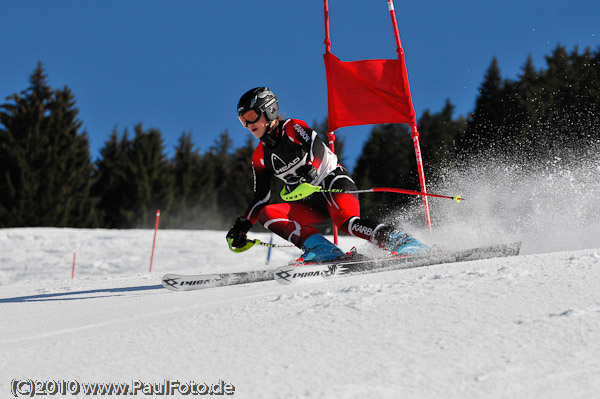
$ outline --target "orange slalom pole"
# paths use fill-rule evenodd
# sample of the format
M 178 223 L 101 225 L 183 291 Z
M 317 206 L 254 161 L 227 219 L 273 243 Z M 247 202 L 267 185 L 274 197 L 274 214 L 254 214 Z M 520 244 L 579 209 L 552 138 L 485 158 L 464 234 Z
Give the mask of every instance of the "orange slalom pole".
M 76 253 L 75 251 L 73 257 L 72 274 L 72 279 L 74 279 L 75 272 L 76 260 Z
M 150 265 L 149 272 L 152 272 L 153 261 L 155 249 L 157 234 L 157 230 L 159 225 L 160 211 L 161 210 L 157 210 L 156 216 L 155 227 L 154 237 L 152 251 Z

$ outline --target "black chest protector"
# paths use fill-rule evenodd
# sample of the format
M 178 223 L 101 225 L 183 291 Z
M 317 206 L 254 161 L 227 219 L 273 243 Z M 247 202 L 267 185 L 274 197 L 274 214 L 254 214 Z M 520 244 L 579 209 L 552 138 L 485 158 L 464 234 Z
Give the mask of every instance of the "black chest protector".
M 307 159 L 310 148 L 310 143 L 304 145 L 294 142 L 285 133 L 287 121 L 283 121 L 272 131 L 266 133 L 262 137 L 269 136 L 264 139 L 260 138 L 264 143 L 263 147 L 265 167 L 275 176 L 288 184 L 293 184 L 297 179 L 296 170 L 301 166 L 306 164 Z

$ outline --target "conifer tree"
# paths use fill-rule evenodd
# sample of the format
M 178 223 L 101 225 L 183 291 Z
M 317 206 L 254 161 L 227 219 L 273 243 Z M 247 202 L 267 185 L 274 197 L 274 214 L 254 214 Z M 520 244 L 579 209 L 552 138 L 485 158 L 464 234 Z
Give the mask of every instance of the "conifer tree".
M 101 156 L 96 163 L 95 179 L 92 189 L 92 195 L 100 199 L 97 206 L 101 227 L 114 228 L 124 227 L 133 223 L 134 216 L 132 211 L 135 207 L 135 197 L 133 192 L 134 186 L 129 157 L 131 143 L 128 137 L 128 130 L 124 131 L 122 139 L 119 139 L 118 131 L 114 129 L 109 139 L 100 152 Z
M 539 111 L 543 106 L 540 93 L 539 76 L 538 72 L 533 64 L 533 60 L 530 54 L 527 59 L 522 69 L 518 82 L 518 97 L 525 116 L 521 127 L 515 138 L 516 144 L 526 149 L 531 148 L 532 144 L 527 132 L 531 132 L 539 119 Z
M 234 166 L 232 162 L 232 150 L 233 142 L 227 130 L 220 134 L 218 138 L 208 152 L 204 154 L 202 165 L 203 181 L 203 185 L 205 189 L 205 195 L 202 200 L 203 214 L 206 216 L 202 218 L 202 228 L 215 229 L 221 228 L 231 222 L 232 214 L 236 216 L 232 208 L 231 192 L 235 189 L 230 184 L 229 177 Z
M 456 155 L 456 145 L 464 132 L 466 125 L 466 121 L 463 116 L 453 120 L 454 106 L 448 98 L 441 112 L 433 114 L 427 109 L 420 118 L 418 123 L 422 156 L 426 166 L 426 176 L 428 180 L 434 179 L 438 171 L 454 159 Z
M 172 203 L 173 197 L 174 176 L 167 158 L 164 153 L 164 144 L 160 131 L 154 129 L 144 130 L 140 123 L 134 127 L 135 137 L 129 141 L 127 129 L 119 141 L 118 132 L 114 132 L 101 151 L 102 158 L 97 162 L 97 175 L 93 189 L 94 195 L 101 197 L 99 208 L 103 216 L 103 223 L 104 227 L 133 228 L 149 228 L 154 226 L 155 214 L 157 209 L 165 210 L 165 223 L 168 223 L 168 211 Z
M 559 45 L 546 59 L 547 67 L 537 71 L 529 57 L 517 82 L 519 100 L 524 114 L 523 123 L 514 142 L 528 153 L 540 156 L 552 157 L 566 151 L 571 152 L 574 148 L 586 147 L 588 143 L 600 134 L 600 76 L 597 58 L 599 53 L 593 54 L 588 47 L 580 55 L 577 48 L 569 55 L 564 47 Z
M 588 48 L 581 56 L 575 49 L 570 55 L 563 46 L 557 46 L 551 55 L 546 57 L 547 69 L 542 71 L 539 81 L 540 87 L 536 91 L 542 105 L 535 116 L 537 124 L 536 132 L 544 132 L 546 148 L 552 151 L 565 147 L 576 147 L 580 142 L 588 139 L 591 132 L 598 131 L 598 116 L 600 111 L 599 82 L 598 66 L 594 64 L 593 57 Z
M 246 141 L 245 145 L 235 150 L 231 156 L 231 167 L 228 172 L 227 183 L 221 192 L 221 203 L 224 209 L 226 222 L 233 221 L 232 217 L 242 214 L 253 196 L 253 176 L 251 164 L 252 164 L 252 155 L 256 146 L 256 143 L 253 137 L 248 137 Z
M 30 79 L 30 88 L 7 98 L 13 102 L 1 106 L 0 117 L 0 219 L 4 226 L 62 226 L 86 227 L 94 224 L 93 202 L 89 195 L 91 169 L 89 143 L 86 132 L 80 132 L 82 123 L 77 119 L 78 111 L 73 94 L 68 87 L 53 91 L 48 85 L 42 63 L 38 64 Z
M 169 225 L 178 228 L 197 228 L 201 227 L 201 221 L 204 216 L 203 201 L 207 191 L 206 180 L 202 170 L 202 156 L 199 149 L 195 148 L 192 139 L 191 133 L 183 133 L 179 139 L 174 158 L 172 162 L 172 167 L 175 179 L 174 194 L 174 203 Z
M 140 123 L 135 128 L 135 136 L 132 142 L 130 157 L 135 178 L 136 194 L 138 205 L 136 216 L 137 224 L 141 227 L 154 227 L 156 210 L 161 209 L 165 211 L 165 223 L 169 222 L 168 217 L 173 198 L 174 178 L 169 161 L 164 152 L 165 148 L 162 136 L 159 130 L 152 128 L 144 131 Z
M 484 150 L 489 152 L 497 141 L 495 137 L 499 135 L 499 130 L 502 125 L 502 114 L 501 114 L 503 94 L 502 89 L 502 81 L 499 67 L 497 59 L 494 57 L 487 71 L 482 84 L 479 90 L 479 95 L 476 101 L 475 109 L 468 123 L 466 132 L 461 143 L 461 147 L 466 153 L 471 154 Z

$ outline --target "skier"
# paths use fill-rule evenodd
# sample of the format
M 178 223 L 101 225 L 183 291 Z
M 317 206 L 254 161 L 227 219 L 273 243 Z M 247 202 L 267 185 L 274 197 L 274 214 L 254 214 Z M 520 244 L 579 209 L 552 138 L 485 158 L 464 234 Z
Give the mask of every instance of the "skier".
M 428 247 L 413 237 L 386 224 L 361 218 L 357 194 L 337 193 L 315 193 L 301 201 L 275 204 L 269 204 L 271 180 L 275 176 L 284 182 L 289 192 L 304 182 L 330 189 L 357 190 L 356 186 L 347 170 L 339 164 L 337 157 L 304 121 L 296 119 L 283 119 L 279 114 L 278 100 L 273 92 L 265 86 L 248 90 L 239 100 L 237 110 L 239 120 L 259 141 L 251 159 L 254 176 L 254 197 L 243 215 L 237 218 L 226 237 L 231 251 L 242 249 L 248 244 L 247 233 L 258 220 L 265 227 L 304 251 L 302 257 L 305 261 L 320 262 L 342 259 L 347 256 L 340 248 L 325 238 L 313 225 L 331 218 L 341 232 L 367 240 L 392 253 L 413 254 L 425 251 Z

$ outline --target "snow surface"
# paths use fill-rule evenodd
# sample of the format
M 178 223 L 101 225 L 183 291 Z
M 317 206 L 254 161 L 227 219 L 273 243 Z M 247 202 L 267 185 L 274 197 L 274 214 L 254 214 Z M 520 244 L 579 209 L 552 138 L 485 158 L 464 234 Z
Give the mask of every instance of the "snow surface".
M 129 382 L 160 383 L 166 379 L 211 384 L 222 380 L 233 385 L 238 398 L 600 398 L 600 193 L 598 151 L 574 166 L 560 159 L 525 170 L 513 164 L 476 165 L 431 185 L 431 192 L 464 195 L 464 202 L 430 201 L 436 225 L 432 235 L 423 230 L 419 201 L 396 220 L 426 242 L 451 249 L 518 240 L 523 243 L 520 257 L 465 262 L 341 278 L 323 282 L 283 287 L 274 281 L 178 293 L 160 287 L 160 275 L 169 272 L 206 273 L 250 270 L 281 266 L 301 253 L 295 248 L 274 249 L 269 267 L 265 265 L 267 248 L 255 247 L 240 255 L 228 251 L 223 232 L 159 230 L 152 273 L 149 269 L 153 230 L 90 230 L 43 228 L 0 229 L 0 398 L 9 398 L 13 379 L 66 380 L 81 382 Z M 345 251 L 354 245 L 369 253 L 369 245 L 344 236 L 340 244 Z M 266 242 L 271 237 L 264 233 L 250 233 Z M 76 256 L 75 279 L 71 279 L 74 252 Z
M 180 293 L 171 292 L 158 286 L 163 272 L 219 272 L 265 268 L 266 248 L 253 248 L 245 254 L 232 254 L 225 247 L 224 232 L 159 230 L 152 274 L 148 272 L 153 236 L 151 230 L 87 230 L 44 228 L 0 229 L 0 289 L 1 339 L 0 396 L 8 398 L 12 379 L 75 380 L 82 382 L 160 382 L 166 379 L 213 383 L 221 379 L 234 385 L 236 398 L 471 398 L 494 397 L 543 398 L 600 398 L 600 248 L 524 255 L 512 258 L 485 260 L 347 277 L 324 282 L 283 287 L 274 281 Z M 273 250 L 272 268 L 300 254 L 296 248 Z M 75 279 L 71 279 L 73 255 L 77 251 Z M 343 236 L 343 249 L 358 243 Z M 254 234 L 267 242 L 270 235 Z

